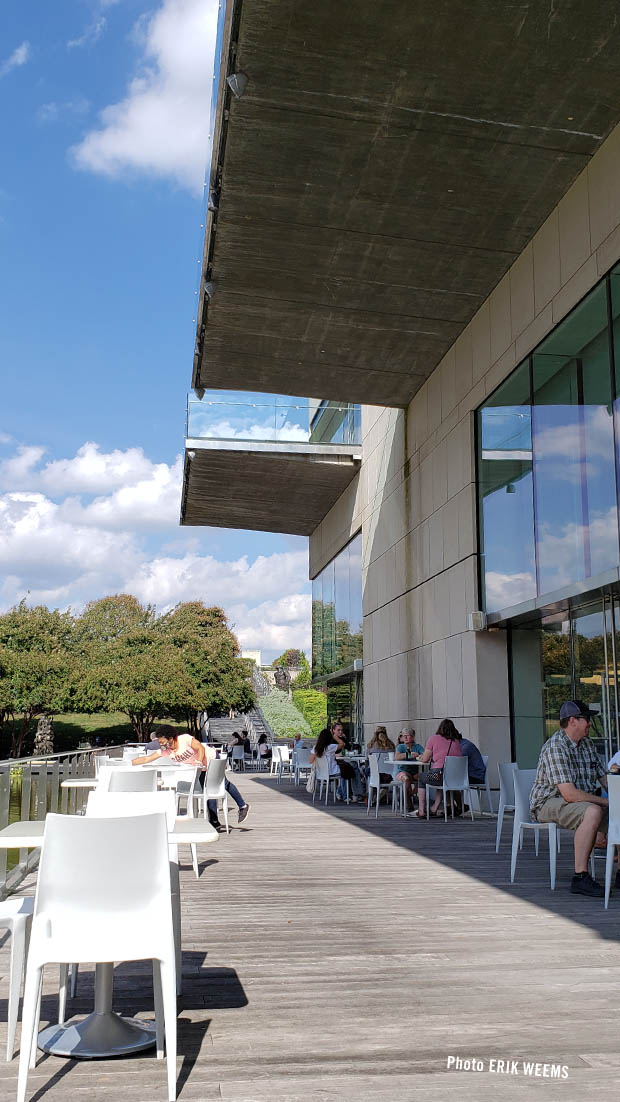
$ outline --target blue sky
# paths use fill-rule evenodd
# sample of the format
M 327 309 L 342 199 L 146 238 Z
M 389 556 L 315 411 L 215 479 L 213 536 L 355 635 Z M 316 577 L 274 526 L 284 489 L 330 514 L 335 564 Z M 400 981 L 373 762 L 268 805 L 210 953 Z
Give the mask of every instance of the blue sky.
M 180 529 L 177 525 L 186 392 L 191 375 L 195 309 L 202 246 L 203 192 L 217 5 L 211 0 L 164 0 L 152 7 L 137 0 L 59 0 L 53 4 L 5 0 L 0 38 L 0 140 L 3 153 L 0 180 L 0 282 L 3 397 L 0 425 L 0 606 L 5 609 L 24 596 L 57 607 L 79 607 L 84 601 L 126 588 L 163 609 L 178 600 L 199 599 L 225 606 L 245 647 L 261 647 L 268 658 L 290 645 L 308 646 L 310 606 L 305 539 L 219 529 Z

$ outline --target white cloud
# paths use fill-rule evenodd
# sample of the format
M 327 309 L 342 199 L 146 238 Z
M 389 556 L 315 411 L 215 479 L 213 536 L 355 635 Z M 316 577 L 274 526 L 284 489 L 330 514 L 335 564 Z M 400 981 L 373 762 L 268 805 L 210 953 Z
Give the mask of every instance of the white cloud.
M 106 18 L 103 16 L 99 16 L 90 24 L 80 36 L 67 42 L 67 49 L 81 48 L 85 46 L 92 45 L 100 38 L 104 31 L 106 26 Z
M 165 0 L 148 22 L 138 21 L 137 30 L 143 41 L 143 55 L 124 99 L 105 108 L 101 113 L 101 128 L 90 131 L 72 151 L 75 162 L 81 168 L 119 179 L 128 174 L 145 173 L 169 179 L 197 194 L 201 193 L 207 151 L 209 106 L 213 80 L 213 62 L 218 8 L 216 0 Z
M 201 551 L 205 535 L 178 527 L 182 472 L 180 456 L 171 464 L 152 462 L 140 448 L 103 452 L 95 442 L 87 442 L 70 458 L 45 461 L 45 449 L 37 445 L 19 445 L 0 467 L 0 607 L 6 610 L 25 596 L 29 603 L 43 603 L 53 607 L 79 609 L 85 602 L 115 592 L 131 592 L 143 602 L 153 602 L 162 613 L 180 601 L 199 600 L 224 607 L 243 646 L 279 651 L 291 646 L 310 647 L 310 596 L 307 592 L 308 560 L 306 547 L 255 557 L 245 554 L 227 561 Z
M 4 77 L 15 68 L 23 66 L 29 59 L 31 55 L 31 49 L 29 41 L 24 41 L 13 51 L 11 55 L 2 62 L 0 62 L 0 78 Z
M 83 116 L 89 112 L 90 104 L 86 98 L 78 97 L 77 99 L 60 102 L 52 101 L 42 104 L 38 109 L 36 113 L 36 117 L 39 122 L 46 123 L 67 119 L 75 119 Z
M 531 599 L 536 596 L 536 584 L 534 574 L 529 572 L 504 573 L 496 571 L 490 571 L 485 574 L 486 607 L 492 611 L 504 609 Z

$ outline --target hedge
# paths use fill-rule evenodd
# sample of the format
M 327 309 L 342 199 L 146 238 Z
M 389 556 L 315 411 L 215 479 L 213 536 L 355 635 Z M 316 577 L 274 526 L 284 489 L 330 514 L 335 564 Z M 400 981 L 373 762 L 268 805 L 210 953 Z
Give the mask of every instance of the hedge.
M 325 693 L 310 689 L 293 691 L 293 700 L 297 708 L 304 716 L 312 730 L 312 734 L 316 737 L 327 724 L 327 699 Z
M 265 718 L 271 727 L 275 735 L 281 737 L 291 738 L 298 732 L 306 736 L 311 734 L 311 728 L 288 695 L 280 690 L 273 690 L 264 696 L 259 698 L 258 704 Z

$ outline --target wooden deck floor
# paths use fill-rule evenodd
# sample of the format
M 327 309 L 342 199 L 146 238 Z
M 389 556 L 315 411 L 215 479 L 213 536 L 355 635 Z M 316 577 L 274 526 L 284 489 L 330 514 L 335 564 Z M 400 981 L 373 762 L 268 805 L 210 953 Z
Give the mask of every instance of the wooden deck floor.
M 199 882 L 187 867 L 183 874 L 185 994 L 179 1000 L 179 1099 L 236 1102 L 347 1102 L 357 1098 L 380 1102 L 427 1102 L 472 1094 L 476 1099 L 544 1099 L 572 1102 L 588 1093 L 616 1102 L 620 1083 L 620 892 L 606 913 L 599 901 L 580 900 L 568 892 L 571 851 L 568 834 L 560 860 L 556 893 L 549 892 L 547 852 L 536 861 L 530 844 L 520 859 L 514 888 L 508 881 L 509 827 L 499 856 L 494 855 L 494 822 L 394 820 L 386 809 L 377 823 L 360 806 L 321 808 L 286 782 L 279 789 L 268 778 L 244 775 L 238 784 L 253 807 L 246 825 L 206 851 Z M 152 1056 L 84 1063 L 43 1056 L 29 1080 L 28 1099 L 151 1102 L 166 1099 L 165 1067 Z M 117 968 L 114 1007 L 133 1014 L 153 1007 L 149 969 L 137 964 Z M 86 967 L 73 1010 L 78 1016 L 92 1009 L 93 971 Z M 15 1099 L 17 1060 L 0 1066 L 0 1102 Z M 568 1078 L 527 1077 L 523 1061 L 566 1066 Z M 6 1020 L 7 943 L 0 950 L 0 1019 Z M 483 1072 L 447 1070 L 449 1056 L 482 1061 Z M 489 1071 L 491 1059 L 517 1061 L 517 1075 Z M 44 1018 L 54 1016 L 54 976 L 50 975 L 43 1004 Z

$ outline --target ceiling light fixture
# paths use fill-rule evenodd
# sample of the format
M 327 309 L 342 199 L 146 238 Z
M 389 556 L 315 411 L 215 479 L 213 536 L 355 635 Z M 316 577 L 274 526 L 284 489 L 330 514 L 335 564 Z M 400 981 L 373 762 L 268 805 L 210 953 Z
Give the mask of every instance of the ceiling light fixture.
M 249 77 L 243 72 L 242 71 L 229 75 L 226 79 L 231 91 L 236 98 L 241 98 L 244 94 L 246 90 Z

